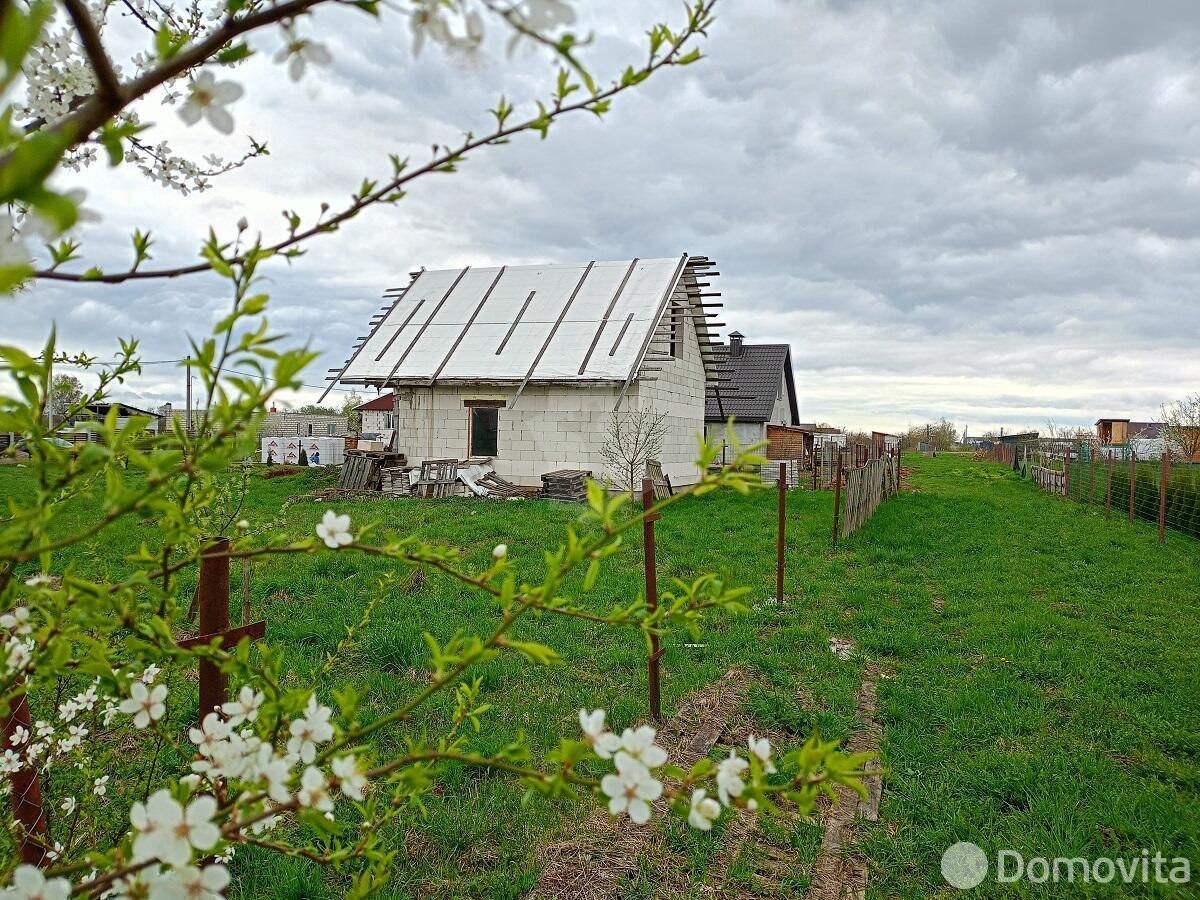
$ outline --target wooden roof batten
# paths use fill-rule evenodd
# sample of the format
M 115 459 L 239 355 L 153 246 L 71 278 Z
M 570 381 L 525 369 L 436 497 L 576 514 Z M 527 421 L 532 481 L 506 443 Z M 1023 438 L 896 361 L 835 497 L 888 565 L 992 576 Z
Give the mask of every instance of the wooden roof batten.
M 374 325 L 369 333 L 368 337 L 357 345 L 336 376 L 329 379 L 330 383 L 323 392 L 317 401 L 317 405 L 323 402 L 328 395 L 339 382 L 356 358 L 388 316 L 416 283 L 423 271 L 410 273 L 410 282 L 396 294 L 394 301 L 386 308 L 387 312 Z
M 680 326 L 690 317 L 695 328 L 687 343 L 697 343 L 708 384 L 717 376 L 710 355 L 717 312 L 701 308 L 699 270 L 712 262 L 683 254 L 678 257 L 639 258 L 590 263 L 471 267 L 417 271 L 407 287 L 388 290 L 383 308 L 371 317 L 366 335 L 359 338 L 344 366 L 330 368 L 330 383 L 421 389 L 444 384 L 516 385 L 514 404 L 532 382 L 551 384 L 605 384 L 618 386 L 617 407 L 629 394 L 633 381 L 651 374 L 647 362 L 660 360 L 668 342 L 681 338 Z

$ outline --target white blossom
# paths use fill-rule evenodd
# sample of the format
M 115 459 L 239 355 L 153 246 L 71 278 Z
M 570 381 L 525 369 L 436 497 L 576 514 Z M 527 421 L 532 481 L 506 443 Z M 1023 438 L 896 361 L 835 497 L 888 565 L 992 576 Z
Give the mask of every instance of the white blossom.
M 131 684 L 129 698 L 122 701 L 119 707 L 120 711 L 133 716 L 133 723 L 136 728 L 143 729 L 163 716 L 166 710 L 165 701 L 168 691 L 166 685 L 158 685 L 149 690 L 143 682 L 138 681 Z
M 203 719 L 199 728 L 190 728 L 189 737 L 192 742 L 198 746 L 198 752 L 203 756 L 211 756 L 219 743 L 227 740 L 231 733 L 229 725 L 215 712 L 209 712 Z
M 413 36 L 413 56 L 419 56 L 423 48 L 426 37 L 441 45 L 449 42 L 451 31 L 443 15 L 441 0 L 419 0 L 410 14 L 410 26 Z
M 107 792 L 107 786 L 110 776 L 104 775 L 94 779 L 93 784 L 93 793 L 97 796 L 105 796 Z
M 72 890 L 69 882 L 62 878 L 46 879 L 42 871 L 34 865 L 21 864 L 14 870 L 12 883 L 0 896 L 14 900 L 67 900 Z
M 30 620 L 30 612 L 28 607 L 20 606 L 15 608 L 11 612 L 0 616 L 0 627 L 20 635 L 28 635 L 32 630 L 32 624 Z M 30 579 L 27 584 L 34 579 Z
M 11 216 L 6 214 L 0 216 L 0 268 L 23 267 L 31 264 L 32 258 Z
M 332 510 L 327 510 L 322 520 L 316 527 L 316 533 L 323 541 L 325 545 L 333 549 L 352 543 L 353 537 L 349 530 L 351 522 L 349 515 L 338 515 Z
M 326 811 L 332 810 L 333 802 L 328 792 L 325 776 L 315 766 L 308 766 L 302 775 L 300 788 L 297 794 L 297 800 L 301 806 Z
M 36 210 L 31 210 L 27 213 L 23 227 L 24 232 L 35 236 L 45 241 L 49 241 L 58 235 L 61 230 L 55 222 L 47 218 Z M 86 190 L 79 188 L 64 191 L 64 196 L 73 203 L 76 209 L 76 223 L 100 221 L 99 214 L 83 206 L 87 195 Z M 51 585 L 51 580 L 45 573 L 41 573 L 40 585 Z
M 330 720 L 332 712 L 328 707 L 318 705 L 315 695 L 311 695 L 303 716 L 293 721 L 290 726 L 291 737 L 287 746 L 289 752 L 295 754 L 305 763 L 311 763 L 315 757 L 316 745 L 329 740 L 335 735 Z
M 243 722 L 252 722 L 256 720 L 260 708 L 265 699 L 261 692 L 256 692 L 249 685 L 245 685 L 240 689 L 237 699 L 222 704 L 222 710 L 228 718 L 228 725 L 235 727 Z
M 13 746 L 20 746 L 26 742 L 30 736 L 30 731 L 21 725 L 17 725 L 13 730 L 9 739 L 9 743 Z
M 751 754 L 759 759 L 763 766 L 763 769 L 766 774 L 774 774 L 777 770 L 770 758 L 771 751 L 769 739 L 765 738 L 756 739 L 755 734 L 748 734 L 748 747 Z
M 71 796 L 67 796 L 61 801 L 60 808 L 64 814 L 69 815 L 73 813 L 77 806 L 77 801 L 75 797 Z
M 353 800 L 361 802 L 364 798 L 367 784 L 367 779 L 361 769 L 358 756 L 348 755 L 335 758 L 332 763 L 332 774 L 338 779 L 340 789 L 344 795 Z
M 291 28 L 285 28 L 288 43 L 274 56 L 274 61 L 278 63 L 288 61 L 288 73 L 291 80 L 296 83 L 301 79 L 307 64 L 320 65 L 329 65 L 333 59 L 325 45 L 303 38 L 299 38 Z
M 496 545 L 492 552 L 493 557 L 498 560 L 505 558 L 508 551 L 507 545 L 503 543 Z
M 9 774 L 17 772 L 23 767 L 22 758 L 17 752 L 11 749 L 5 749 L 0 755 L 0 774 Z
M 709 797 L 704 789 L 698 788 L 692 792 L 688 821 L 689 825 L 699 830 L 707 831 L 711 829 L 714 822 L 720 814 L 721 809 L 720 805 L 716 800 Z
M 187 100 L 179 110 L 179 117 L 189 126 L 196 124 L 203 117 L 218 131 L 226 135 L 231 134 L 234 128 L 234 121 L 226 106 L 240 98 L 244 92 L 241 85 L 232 81 L 217 82 L 211 71 L 205 71 L 195 78 L 190 85 L 190 92 Z
M 667 761 L 668 755 L 666 750 L 654 744 L 656 736 L 656 730 L 649 726 L 641 726 L 635 729 L 626 728 L 620 737 L 620 749 L 634 759 L 650 769 L 663 765 Z
M 254 767 L 257 779 L 265 784 L 269 798 L 279 804 L 286 804 L 292 799 L 287 785 L 291 774 L 291 766 L 285 758 L 275 753 L 270 745 L 264 743 L 259 747 L 258 756 Z
M 276 815 L 271 815 L 255 821 L 251 825 L 251 830 L 256 834 L 261 834 L 271 830 L 280 822 L 280 817 Z
M 728 805 L 731 797 L 739 797 L 745 789 L 745 784 L 741 777 L 742 773 L 749 768 L 749 763 L 745 760 L 737 757 L 735 752 L 731 751 L 729 757 L 721 761 L 718 767 L 716 779 L 719 797 L 722 803 Z
M 615 759 L 616 773 L 610 773 L 601 780 L 601 791 L 610 798 L 608 808 L 613 816 L 626 812 L 634 823 L 643 824 L 649 820 L 651 811 L 650 803 L 662 795 L 662 784 L 653 777 L 645 765 L 623 752 L 617 752 Z
M 223 900 L 223 892 L 230 882 L 230 877 L 226 866 L 218 864 L 206 865 L 202 870 L 194 866 L 188 865 L 172 869 L 152 884 L 150 891 L 151 900 L 214 900 Z
M 146 684 L 153 684 L 162 669 L 155 664 L 151 663 L 143 671 L 140 677 L 141 681 Z
M 608 759 L 621 747 L 621 741 L 616 735 L 606 729 L 605 724 L 605 712 L 602 708 L 589 712 L 582 708 L 579 712 L 579 721 L 585 740 L 599 757 L 603 759 Z
M 219 828 L 211 821 L 217 810 L 217 801 L 211 796 L 206 794 L 193 799 L 185 810 L 166 789 L 160 789 L 144 804 L 135 802 L 130 812 L 131 823 L 138 832 L 133 845 L 133 861 L 138 862 L 157 859 L 171 866 L 183 866 L 191 859 L 192 848 L 201 851 L 210 851 L 220 838 Z
M 31 640 L 14 637 L 10 638 L 5 647 L 6 669 L 9 674 L 15 674 L 23 671 L 31 664 L 34 646 Z

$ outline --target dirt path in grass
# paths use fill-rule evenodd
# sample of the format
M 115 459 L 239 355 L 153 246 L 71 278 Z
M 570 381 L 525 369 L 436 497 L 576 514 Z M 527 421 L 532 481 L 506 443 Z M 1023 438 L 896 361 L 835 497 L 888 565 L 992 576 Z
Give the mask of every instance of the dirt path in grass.
M 526 900 L 612 900 L 621 896 L 622 885 L 647 865 L 672 866 L 672 857 L 666 850 L 664 837 L 653 826 L 638 828 L 610 815 L 604 807 L 598 807 L 581 825 L 576 834 L 567 840 L 547 847 L 543 853 L 545 865 L 537 883 Z M 686 769 L 708 754 L 725 731 L 736 708 L 746 698 L 749 682 L 744 671 L 733 669 L 707 687 L 688 696 L 677 711 L 659 730 L 658 743 L 669 751 L 670 761 Z M 669 813 L 664 800 L 654 803 L 654 822 Z M 672 872 L 673 877 L 663 879 L 661 883 L 686 883 L 686 877 Z
M 867 799 L 863 799 L 849 788 L 837 787 L 837 801 L 822 819 L 824 831 L 819 856 L 813 871 L 813 877 L 806 895 L 807 900 L 861 900 L 865 895 L 867 880 L 866 861 L 855 851 L 856 823 L 859 818 L 874 822 L 878 820 L 882 788 L 882 776 L 877 774 L 866 778 Z M 876 720 L 876 685 L 880 675 L 878 667 L 871 662 L 866 669 L 863 682 L 857 696 L 857 717 L 861 725 L 847 741 L 846 750 L 850 752 L 878 751 L 882 730 Z

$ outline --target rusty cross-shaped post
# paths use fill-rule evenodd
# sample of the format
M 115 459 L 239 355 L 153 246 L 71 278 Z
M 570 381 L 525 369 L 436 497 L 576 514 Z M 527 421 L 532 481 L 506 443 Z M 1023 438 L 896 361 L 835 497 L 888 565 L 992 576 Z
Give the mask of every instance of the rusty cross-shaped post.
M 265 634 L 265 621 L 245 623 L 236 628 L 229 628 L 229 555 L 230 541 L 226 538 L 218 538 L 209 542 L 202 553 L 198 586 L 199 632 L 197 636 L 179 642 L 179 647 L 185 649 L 197 646 L 207 646 L 215 639 L 220 639 L 220 645 L 224 648 L 235 646 L 242 638 L 261 639 Z M 219 709 L 227 699 L 227 676 L 216 663 L 202 659 L 199 663 L 199 702 L 198 721 L 202 721 L 208 712 Z

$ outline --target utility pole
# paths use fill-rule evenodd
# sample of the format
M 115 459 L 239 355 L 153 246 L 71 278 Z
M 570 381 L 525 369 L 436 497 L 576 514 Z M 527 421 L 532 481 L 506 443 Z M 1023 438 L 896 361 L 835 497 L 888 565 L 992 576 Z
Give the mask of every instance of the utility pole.
M 52 433 L 54 426 L 54 419 L 53 406 L 54 392 L 53 388 L 54 382 L 54 377 L 53 356 L 51 355 L 47 361 L 48 372 L 47 373 L 46 403 L 47 431 Z
M 191 436 L 192 432 L 192 380 L 190 358 L 186 362 L 186 392 L 185 415 L 185 431 L 187 435 Z

